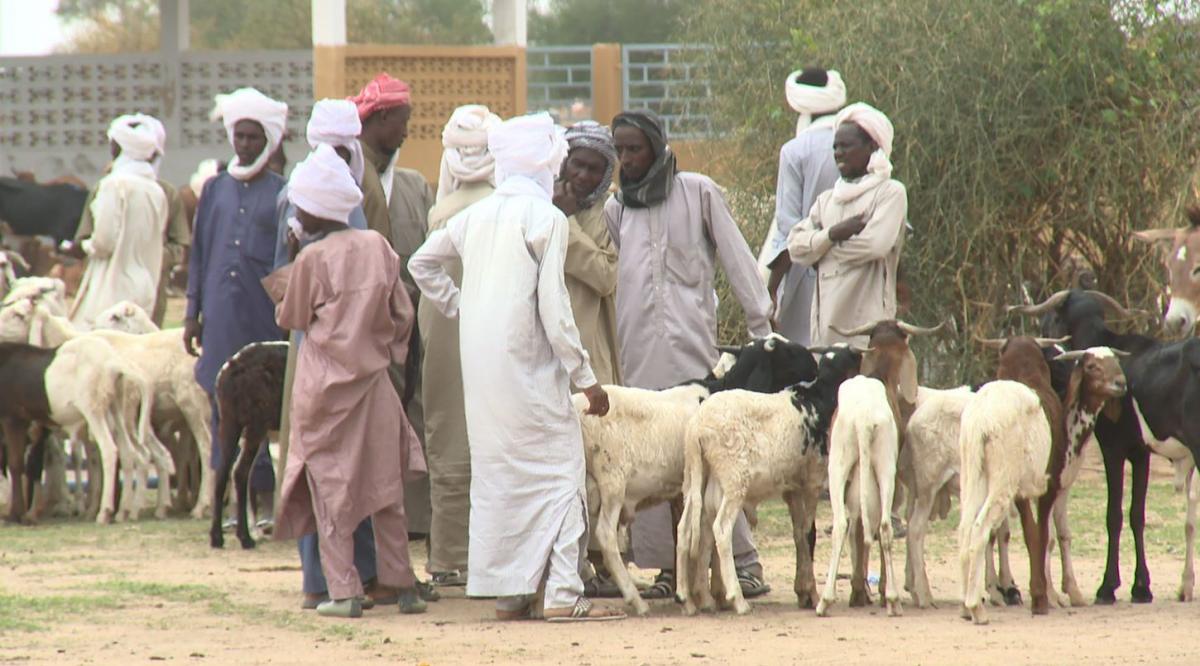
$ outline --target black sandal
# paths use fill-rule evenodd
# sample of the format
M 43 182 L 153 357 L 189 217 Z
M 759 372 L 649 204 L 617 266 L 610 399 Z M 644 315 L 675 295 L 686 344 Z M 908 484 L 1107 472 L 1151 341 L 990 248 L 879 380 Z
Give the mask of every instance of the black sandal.
M 597 574 L 593 577 L 584 583 L 584 596 L 591 598 L 621 598 L 622 594 L 618 586 L 609 578 Z
M 739 584 L 742 592 L 743 598 L 748 599 L 764 595 L 771 591 L 771 587 L 764 580 L 747 569 L 738 569 L 736 573 Z
M 640 593 L 641 598 L 650 600 L 667 599 L 675 598 L 675 579 L 673 571 L 663 570 L 657 575 L 653 584 Z

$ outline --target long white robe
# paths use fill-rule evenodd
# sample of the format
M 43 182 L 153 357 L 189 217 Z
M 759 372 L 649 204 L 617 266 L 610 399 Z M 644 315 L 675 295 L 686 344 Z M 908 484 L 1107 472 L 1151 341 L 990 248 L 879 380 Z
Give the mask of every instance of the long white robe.
M 163 259 L 163 243 L 168 211 L 167 198 L 147 163 L 131 162 L 115 165 L 113 171 L 99 182 L 91 210 L 95 225 L 91 239 L 84 246 L 89 255 L 87 265 L 71 315 L 74 325 L 90 329 L 95 317 L 108 308 L 124 300 L 132 301 L 149 313 L 154 310 Z
M 449 318 L 459 317 L 464 393 L 472 468 L 468 596 L 509 596 L 535 593 L 560 533 L 585 533 L 585 466 L 579 420 L 570 400 L 570 383 L 587 388 L 597 383 L 574 321 L 563 271 L 568 242 L 568 221 L 533 180 L 512 176 L 495 193 L 450 219 L 445 229 L 434 232 L 410 260 L 409 270 L 422 294 Z M 444 266 L 462 258 L 462 290 L 457 288 Z

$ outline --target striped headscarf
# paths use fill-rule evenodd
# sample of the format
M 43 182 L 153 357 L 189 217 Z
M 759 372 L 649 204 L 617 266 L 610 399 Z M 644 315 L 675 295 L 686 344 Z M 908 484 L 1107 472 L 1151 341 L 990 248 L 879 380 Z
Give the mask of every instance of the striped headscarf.
M 607 165 L 605 173 L 600 183 L 594 191 L 578 202 L 581 208 L 589 208 L 596 203 L 599 199 L 607 194 L 610 188 L 617 159 L 615 147 L 612 136 L 608 128 L 594 121 L 587 120 L 579 122 L 567 130 L 565 137 L 570 151 L 580 148 L 590 149 L 599 153 L 605 158 Z

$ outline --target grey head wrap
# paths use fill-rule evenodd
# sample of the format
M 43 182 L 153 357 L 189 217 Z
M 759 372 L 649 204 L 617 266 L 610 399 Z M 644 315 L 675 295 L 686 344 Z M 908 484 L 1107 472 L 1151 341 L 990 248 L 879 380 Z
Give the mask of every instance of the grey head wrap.
M 625 125 L 637 128 L 648 138 L 655 155 L 655 160 L 640 181 L 630 181 L 623 172 L 620 177 L 620 190 L 617 195 L 619 201 L 630 208 L 646 208 L 662 203 L 668 197 L 676 172 L 676 159 L 668 144 L 661 120 L 657 114 L 647 109 L 621 112 L 612 121 L 613 132 L 619 127 Z
M 565 135 L 570 151 L 580 148 L 585 148 L 593 150 L 601 154 L 606 161 L 607 165 L 603 178 L 595 190 L 578 202 L 580 207 L 585 209 L 590 207 L 607 194 L 610 188 L 617 159 L 615 147 L 612 136 L 608 128 L 594 121 L 580 121 L 567 130 Z

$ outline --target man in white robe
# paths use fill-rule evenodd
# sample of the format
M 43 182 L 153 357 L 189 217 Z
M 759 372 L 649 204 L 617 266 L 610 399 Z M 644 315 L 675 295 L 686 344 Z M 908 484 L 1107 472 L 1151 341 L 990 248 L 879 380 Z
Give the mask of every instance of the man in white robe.
M 90 206 L 95 225 L 92 236 L 81 244 L 88 257 L 87 267 L 71 315 L 72 322 L 82 328 L 90 329 L 95 317 L 108 308 L 124 300 L 132 301 L 150 313 L 154 309 L 163 258 L 163 240 L 168 211 L 167 197 L 157 182 L 155 169 L 150 161 L 158 150 L 154 128 L 136 116 L 121 116 L 113 121 L 108 130 L 114 158 L 110 173 L 99 181 L 96 197 Z
M 593 414 L 607 414 L 607 396 L 597 382 L 578 336 L 565 284 L 563 267 L 568 243 L 568 220 L 552 203 L 553 177 L 567 150 L 547 113 L 513 118 L 489 133 L 488 142 L 496 167 L 497 192 L 449 220 L 445 229 L 434 232 L 409 261 L 410 272 L 424 296 L 449 318 L 459 317 L 464 393 L 472 472 L 467 596 L 497 596 L 497 616 L 502 619 L 524 618 L 535 612 L 532 596 L 544 584 L 544 615 L 550 621 L 612 619 L 623 615 L 593 606 L 584 596 L 579 569 L 586 530 L 585 467 L 579 419 L 570 397 L 570 383 L 583 388 Z M 462 260 L 461 289 L 456 287 L 445 267 L 456 260 Z

